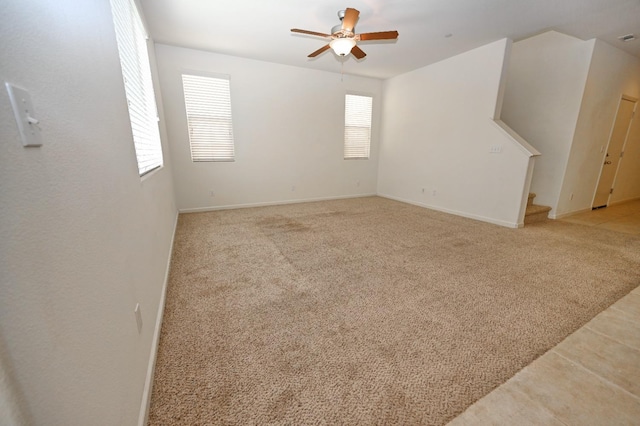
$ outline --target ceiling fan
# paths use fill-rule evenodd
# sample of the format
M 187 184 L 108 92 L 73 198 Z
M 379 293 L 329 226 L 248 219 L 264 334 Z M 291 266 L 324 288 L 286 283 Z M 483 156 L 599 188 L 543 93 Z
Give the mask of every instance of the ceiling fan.
M 327 50 L 331 48 L 340 56 L 345 56 L 351 53 L 358 59 L 364 58 L 367 54 L 355 44 L 359 41 L 384 40 L 393 40 L 398 38 L 398 31 L 389 31 L 355 34 L 355 25 L 359 17 L 359 11 L 353 8 L 349 8 L 338 12 L 338 16 L 342 23 L 335 26 L 331 29 L 331 34 L 322 33 L 294 28 L 290 30 L 295 33 L 300 33 L 322 37 L 331 41 L 326 45 L 308 55 L 310 58 L 315 57 Z

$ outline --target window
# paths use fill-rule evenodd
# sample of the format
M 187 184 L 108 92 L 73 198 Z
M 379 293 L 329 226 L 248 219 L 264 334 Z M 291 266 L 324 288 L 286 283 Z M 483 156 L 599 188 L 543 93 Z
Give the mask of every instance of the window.
M 134 144 L 140 176 L 163 165 L 162 149 L 159 133 L 157 111 L 147 48 L 147 36 L 134 0 L 111 0 L 112 15 L 114 20 L 116 36 L 131 124 Z
M 230 96 L 230 83 L 228 78 L 217 78 L 183 74 L 182 78 L 192 160 L 194 162 L 225 161 L 234 161 L 234 145 Z
M 371 122 L 372 112 L 372 97 L 347 94 L 345 100 L 345 126 L 344 159 L 368 159 L 370 152 Z

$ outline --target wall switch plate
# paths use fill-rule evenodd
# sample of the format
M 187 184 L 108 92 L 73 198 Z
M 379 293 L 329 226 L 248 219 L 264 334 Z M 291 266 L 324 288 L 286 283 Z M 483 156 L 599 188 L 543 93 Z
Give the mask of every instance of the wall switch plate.
M 137 303 L 135 308 L 134 311 L 135 316 L 137 325 L 138 332 L 141 333 L 142 329 L 142 319 L 141 314 L 140 305 L 141 304 Z
M 18 126 L 22 141 L 24 147 L 38 147 L 42 145 L 40 130 L 36 116 L 29 93 L 26 90 L 5 82 L 11 103 Z

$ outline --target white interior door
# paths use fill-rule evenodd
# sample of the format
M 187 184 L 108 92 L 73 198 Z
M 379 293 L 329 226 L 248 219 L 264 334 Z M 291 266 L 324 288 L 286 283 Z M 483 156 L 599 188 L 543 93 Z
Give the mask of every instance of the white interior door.
M 623 150 L 624 145 L 634 113 L 636 102 L 622 97 L 612 131 L 596 192 L 592 206 L 594 208 L 603 207 L 607 206 L 610 196 L 613 191 L 615 177 L 617 172 Z

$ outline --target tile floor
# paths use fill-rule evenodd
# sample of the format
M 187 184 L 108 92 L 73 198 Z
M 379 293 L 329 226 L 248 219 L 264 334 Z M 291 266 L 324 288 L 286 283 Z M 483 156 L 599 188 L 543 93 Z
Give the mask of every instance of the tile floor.
M 521 371 L 508 381 L 478 401 L 451 422 L 448 426 L 487 425 L 548 425 L 557 426 L 584 425 L 640 425 L 640 287 L 638 287 Z M 576 215 L 560 220 L 591 226 L 597 226 L 614 231 L 640 235 L 640 200 Z
M 635 201 L 581 213 L 559 219 L 560 221 L 575 223 L 590 226 L 595 226 L 614 231 L 640 235 L 640 199 Z

